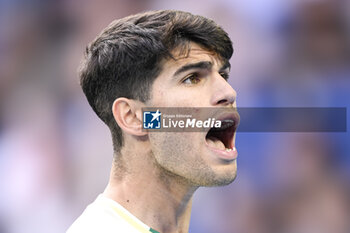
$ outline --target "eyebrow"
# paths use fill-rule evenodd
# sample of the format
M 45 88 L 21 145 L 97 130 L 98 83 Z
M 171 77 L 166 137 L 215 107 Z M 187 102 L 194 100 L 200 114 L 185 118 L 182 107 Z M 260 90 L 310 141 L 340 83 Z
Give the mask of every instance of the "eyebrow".
M 175 77 L 181 73 L 185 72 L 189 70 L 196 69 L 205 69 L 210 70 L 212 68 L 213 64 L 211 62 L 207 61 L 202 61 L 200 62 L 187 64 L 179 68 L 174 74 Z
M 212 62 L 208 61 L 202 61 L 200 62 L 187 64 L 179 68 L 174 74 L 175 77 L 181 73 L 185 72 L 189 70 L 196 69 L 204 69 L 209 70 L 211 69 L 213 65 Z M 221 72 L 228 68 L 230 68 L 230 64 L 227 60 L 221 68 L 220 68 L 219 72 Z

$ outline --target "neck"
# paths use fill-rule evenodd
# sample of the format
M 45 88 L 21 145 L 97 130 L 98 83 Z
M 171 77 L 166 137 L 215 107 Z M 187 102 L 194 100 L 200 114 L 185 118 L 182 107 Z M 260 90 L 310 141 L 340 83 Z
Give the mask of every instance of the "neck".
M 197 187 L 191 185 L 182 178 L 167 171 L 157 165 L 155 161 L 150 162 L 144 156 L 131 156 L 127 155 L 128 159 L 127 166 L 123 159 L 119 159 L 113 163 L 110 179 L 109 183 L 104 193 L 105 196 L 114 200 L 120 204 L 135 216 L 147 225 L 163 233 L 183 232 L 188 232 L 191 210 L 192 200 L 192 196 Z M 141 157 L 146 159 L 140 159 Z

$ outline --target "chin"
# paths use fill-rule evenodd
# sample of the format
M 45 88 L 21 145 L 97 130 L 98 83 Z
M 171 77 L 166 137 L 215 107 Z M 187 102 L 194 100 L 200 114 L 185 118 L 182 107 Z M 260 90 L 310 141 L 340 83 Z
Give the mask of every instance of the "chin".
M 197 186 L 210 187 L 221 186 L 225 186 L 231 184 L 235 179 L 237 175 L 237 166 L 235 161 L 234 164 L 232 164 L 223 168 L 212 168 L 210 172 L 206 172 L 201 175 L 195 177 L 194 182 Z
M 236 169 L 233 173 L 227 174 L 226 174 L 223 176 L 218 177 L 210 186 L 225 186 L 231 184 L 235 179 L 237 175 Z

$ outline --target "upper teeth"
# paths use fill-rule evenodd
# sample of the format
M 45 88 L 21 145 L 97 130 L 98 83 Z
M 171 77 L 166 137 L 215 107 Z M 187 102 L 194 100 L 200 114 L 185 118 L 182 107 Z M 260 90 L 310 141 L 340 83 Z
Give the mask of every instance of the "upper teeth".
M 233 125 L 234 121 L 235 120 L 227 119 L 226 120 L 222 120 L 223 122 L 232 123 Z

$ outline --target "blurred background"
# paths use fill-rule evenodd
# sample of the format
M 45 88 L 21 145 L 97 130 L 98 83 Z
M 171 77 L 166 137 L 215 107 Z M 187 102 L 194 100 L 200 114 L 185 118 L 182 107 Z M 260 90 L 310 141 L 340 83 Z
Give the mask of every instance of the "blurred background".
M 111 20 L 142 11 L 160 9 L 179 9 L 212 18 L 228 32 L 234 44 L 235 52 L 231 62 L 232 66 L 230 82 L 238 94 L 238 107 L 350 107 L 350 0 L 252 0 L 248 1 L 228 0 L 180 0 L 176 1 L 146 0 L 0 0 L 0 233 L 54 233 L 65 232 L 70 225 L 106 186 L 112 159 L 112 145 L 109 131 L 91 110 L 79 86 L 76 70 L 85 47 Z M 220 188 L 200 188 L 195 195 L 190 228 L 191 233 L 350 233 L 350 133 L 245 133 L 239 132 L 236 143 L 239 152 L 237 180 L 229 186 Z

